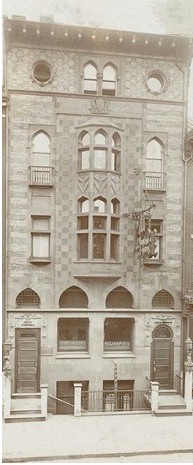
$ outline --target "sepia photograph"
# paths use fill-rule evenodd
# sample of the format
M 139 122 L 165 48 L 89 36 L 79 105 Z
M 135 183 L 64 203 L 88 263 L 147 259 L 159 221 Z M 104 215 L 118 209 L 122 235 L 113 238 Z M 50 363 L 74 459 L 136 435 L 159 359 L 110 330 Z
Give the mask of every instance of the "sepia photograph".
M 2 7 L 2 410 L 2 463 L 193 463 L 193 0 L 32 0 L 4 0 Z

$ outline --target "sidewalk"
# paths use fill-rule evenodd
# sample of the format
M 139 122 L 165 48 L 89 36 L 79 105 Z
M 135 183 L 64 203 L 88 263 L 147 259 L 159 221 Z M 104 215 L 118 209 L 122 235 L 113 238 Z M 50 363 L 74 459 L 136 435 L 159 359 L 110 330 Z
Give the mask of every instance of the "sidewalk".
M 163 417 L 155 417 L 150 414 L 122 415 L 87 416 L 77 417 L 65 415 L 59 415 L 55 416 L 50 414 L 46 422 L 16 423 L 10 423 L 3 424 L 3 461 L 6 462 L 26 460 L 30 459 L 36 461 L 47 458 L 51 461 L 53 459 L 61 459 L 95 456 L 103 456 L 124 455 L 146 453 L 174 451 L 178 452 L 185 451 L 193 452 L 193 416 Z

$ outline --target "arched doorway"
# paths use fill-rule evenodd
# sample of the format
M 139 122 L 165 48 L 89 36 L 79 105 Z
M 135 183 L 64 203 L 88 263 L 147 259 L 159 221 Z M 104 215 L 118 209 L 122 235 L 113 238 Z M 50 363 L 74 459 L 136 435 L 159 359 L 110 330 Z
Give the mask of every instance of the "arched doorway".
M 151 355 L 151 380 L 159 382 L 160 388 L 163 389 L 173 389 L 173 378 L 174 352 L 173 333 L 171 329 L 165 324 L 160 324 L 154 329 L 152 334 Z

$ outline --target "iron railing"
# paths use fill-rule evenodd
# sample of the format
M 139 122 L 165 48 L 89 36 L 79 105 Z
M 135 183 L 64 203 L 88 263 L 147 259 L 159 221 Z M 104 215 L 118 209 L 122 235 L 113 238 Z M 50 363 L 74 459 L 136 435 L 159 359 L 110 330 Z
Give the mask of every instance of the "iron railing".
M 152 190 L 160 190 L 164 189 L 164 173 L 160 172 L 145 172 L 145 189 Z
M 83 409 L 89 412 L 110 412 L 129 411 L 146 410 L 150 410 L 150 405 L 147 400 L 149 395 L 149 390 L 120 390 L 116 391 L 112 390 L 106 391 L 83 391 L 81 396 Z
M 53 167 L 47 166 L 31 166 L 30 169 L 30 185 L 45 185 L 52 186 L 53 184 Z

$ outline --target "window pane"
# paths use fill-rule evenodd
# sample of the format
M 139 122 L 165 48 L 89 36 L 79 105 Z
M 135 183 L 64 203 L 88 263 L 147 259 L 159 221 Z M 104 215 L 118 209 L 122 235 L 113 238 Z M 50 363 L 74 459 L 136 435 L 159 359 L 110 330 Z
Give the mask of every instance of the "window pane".
M 114 214 L 119 214 L 119 201 L 115 200 L 112 200 L 111 203 L 111 213 Z
M 110 257 L 112 260 L 116 260 L 117 262 L 118 258 L 118 236 L 112 234 L 111 237 L 111 242 Z
M 111 229 L 114 230 L 118 231 L 119 229 L 119 218 L 111 218 Z
M 103 79 L 109 81 L 115 81 L 116 76 L 115 71 L 115 69 L 111 66 L 109 65 L 105 67 L 103 71 Z
M 147 172 L 151 172 L 160 173 L 160 177 L 161 177 L 162 167 L 162 160 L 150 159 L 146 159 L 146 170 Z
M 123 318 L 106 318 L 104 326 L 104 350 L 108 351 L 127 350 L 131 350 L 132 335 L 133 329 L 133 319 Z
M 80 212 L 83 213 L 88 213 L 89 211 L 89 200 L 85 199 L 87 200 L 81 201 L 79 202 L 80 206 Z
M 106 225 L 106 218 L 104 217 L 98 216 L 94 216 L 93 219 L 93 228 L 96 229 L 105 229 Z
M 58 350 L 61 351 L 77 350 L 78 351 L 87 350 L 88 330 L 88 319 L 82 319 L 84 318 L 76 319 L 69 319 L 59 319 L 58 324 Z
M 88 234 L 81 234 L 78 236 L 79 242 L 79 258 L 88 258 Z
M 50 151 L 50 142 L 49 138 L 46 134 L 42 133 L 38 133 L 34 138 L 34 152 L 41 152 L 46 153 Z
M 32 218 L 32 223 L 33 231 L 48 231 L 49 229 L 49 218 Z
M 106 143 L 106 139 L 104 135 L 105 134 L 99 133 L 95 135 L 95 144 L 101 145 L 105 145 Z
M 89 145 L 90 141 L 89 134 L 88 133 L 83 136 L 81 141 L 82 145 Z
M 105 240 L 106 236 L 103 234 L 93 234 L 93 258 L 102 259 L 106 258 L 105 257 Z
M 94 154 L 94 168 L 99 169 L 105 169 L 106 167 L 106 152 L 105 150 L 95 149 Z
M 86 80 L 84 82 L 84 90 L 85 92 L 96 93 L 97 88 L 97 84 L 96 81 Z
M 35 166 L 49 166 L 50 162 L 50 154 L 48 153 L 38 152 L 34 152 L 32 158 L 32 165 Z
M 79 217 L 78 220 L 78 229 L 88 229 L 88 216 L 83 216 L 85 217 Z
M 100 199 L 96 199 L 95 201 L 94 199 L 94 212 L 97 213 L 97 212 L 100 213 L 104 213 L 106 208 L 106 202 Z
M 162 148 L 160 143 L 156 140 L 152 140 L 148 143 L 147 148 L 147 158 L 153 159 L 157 159 L 157 160 L 162 158 Z
M 32 256 L 35 258 L 48 258 L 50 254 L 50 246 L 49 248 L 50 242 L 50 236 L 47 234 L 32 234 Z
M 87 79 L 96 79 L 97 75 L 97 71 L 95 67 L 91 64 L 89 64 L 85 66 L 84 71 L 84 78 Z
M 83 169 L 89 169 L 89 158 L 90 158 L 89 154 L 89 150 L 84 150 L 83 152 L 82 150 L 80 154 L 81 158 L 81 164 L 80 168 Z

